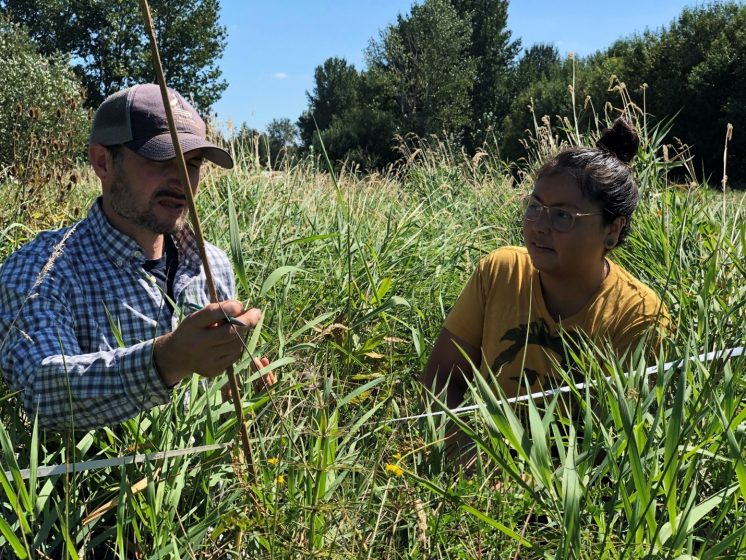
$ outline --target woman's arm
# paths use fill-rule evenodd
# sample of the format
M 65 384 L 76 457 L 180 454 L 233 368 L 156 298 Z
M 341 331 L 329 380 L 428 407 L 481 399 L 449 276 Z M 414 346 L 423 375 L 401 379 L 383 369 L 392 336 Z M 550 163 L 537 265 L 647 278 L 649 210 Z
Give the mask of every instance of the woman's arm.
M 439 395 L 447 388 L 445 400 L 449 408 L 457 408 L 463 401 L 467 386 L 465 378 L 472 378 L 472 365 L 468 362 L 470 361 L 478 368 L 481 363 L 481 349 L 470 344 L 443 327 L 437 338 L 424 371 L 421 377 L 421 381 L 426 388 Z M 461 349 L 467 356 L 462 355 Z

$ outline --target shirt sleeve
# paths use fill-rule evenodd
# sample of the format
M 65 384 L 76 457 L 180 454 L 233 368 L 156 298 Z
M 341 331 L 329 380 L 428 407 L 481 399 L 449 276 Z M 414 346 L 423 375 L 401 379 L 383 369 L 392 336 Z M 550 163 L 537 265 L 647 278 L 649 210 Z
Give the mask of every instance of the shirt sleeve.
M 475 270 L 459 296 L 444 323 L 444 328 L 475 347 L 481 347 L 482 341 L 486 299 L 486 290 L 484 274 L 485 260 L 483 259 Z
M 40 288 L 29 296 L 19 293 L 18 288 L 0 283 L 0 366 L 12 390 L 20 392 L 24 408 L 31 418 L 37 417 L 40 426 L 49 429 L 89 429 L 123 421 L 146 409 L 168 402 L 171 392 L 162 382 L 155 368 L 153 358 L 153 339 L 128 347 L 83 354 L 75 333 L 75 319 L 57 279 L 43 282 Z

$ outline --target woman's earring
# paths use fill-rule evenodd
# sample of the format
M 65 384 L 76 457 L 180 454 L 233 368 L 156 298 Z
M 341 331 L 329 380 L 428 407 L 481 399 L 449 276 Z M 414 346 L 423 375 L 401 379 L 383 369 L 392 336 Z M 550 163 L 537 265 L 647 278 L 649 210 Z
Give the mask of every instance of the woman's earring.
M 610 238 L 607 238 L 605 242 L 605 246 L 608 250 L 609 249 L 613 248 L 616 244 L 614 240 Z

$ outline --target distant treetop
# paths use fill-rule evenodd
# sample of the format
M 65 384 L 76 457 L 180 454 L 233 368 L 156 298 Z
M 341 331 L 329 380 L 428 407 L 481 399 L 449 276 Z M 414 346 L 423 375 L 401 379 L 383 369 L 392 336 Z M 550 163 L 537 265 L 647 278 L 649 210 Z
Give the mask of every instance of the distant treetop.
M 91 2 L 76 0 L 0 0 L 0 12 L 26 28 L 42 54 L 49 55 L 58 52 L 68 56 L 71 64 L 85 87 L 88 106 L 95 107 L 109 94 L 132 84 L 155 81 L 144 25 L 137 2 Z M 219 24 L 220 0 L 149 0 L 166 77 L 170 85 L 192 101 L 199 110 L 206 111 L 219 99 L 227 84 L 217 63 L 226 47 L 226 28 Z

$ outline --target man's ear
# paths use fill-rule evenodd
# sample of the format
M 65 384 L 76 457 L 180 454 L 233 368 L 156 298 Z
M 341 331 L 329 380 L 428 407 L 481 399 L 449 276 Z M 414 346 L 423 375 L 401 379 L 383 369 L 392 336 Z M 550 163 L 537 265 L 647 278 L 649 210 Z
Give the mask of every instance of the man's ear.
M 94 171 L 99 178 L 103 181 L 112 176 L 114 162 L 110 151 L 104 146 L 100 144 L 90 144 L 88 148 L 88 153 L 89 161 Z

